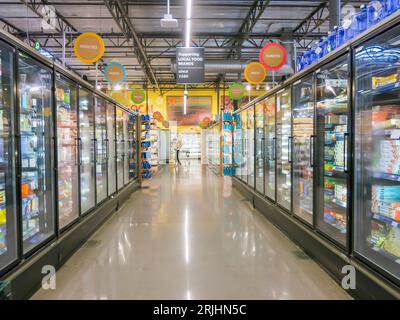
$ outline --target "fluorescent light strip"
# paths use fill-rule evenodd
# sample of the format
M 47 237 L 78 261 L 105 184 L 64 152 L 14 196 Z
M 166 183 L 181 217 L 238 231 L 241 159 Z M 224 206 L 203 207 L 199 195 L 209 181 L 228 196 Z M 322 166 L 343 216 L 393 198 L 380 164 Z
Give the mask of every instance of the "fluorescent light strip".
M 190 47 L 191 29 L 191 23 L 192 5 L 192 0 L 186 0 L 186 32 L 185 39 L 186 47 Z

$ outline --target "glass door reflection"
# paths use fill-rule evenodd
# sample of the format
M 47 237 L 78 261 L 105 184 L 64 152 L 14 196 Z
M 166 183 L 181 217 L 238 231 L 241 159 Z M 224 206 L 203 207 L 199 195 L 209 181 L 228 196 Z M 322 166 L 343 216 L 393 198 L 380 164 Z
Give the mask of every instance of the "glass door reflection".
M 15 169 L 15 133 L 14 129 L 15 123 L 14 119 L 16 107 L 16 102 L 14 96 L 14 90 L 15 78 L 13 74 L 14 66 L 14 54 L 13 49 L 0 41 L 0 133 L 0 233 L 0 272 L 17 260 L 17 244 L 18 246 L 17 231 L 16 180 Z
M 274 95 L 265 99 L 265 117 L 264 121 L 265 147 L 265 195 L 272 200 L 275 201 L 276 165 L 276 118 L 276 96 Z
M 263 194 L 264 192 L 264 160 L 265 156 L 264 152 L 265 148 L 264 127 L 264 100 L 256 104 L 255 109 L 255 132 L 256 136 L 255 143 L 255 168 L 256 190 Z
M 78 150 L 79 146 L 78 129 L 77 86 L 71 81 L 58 74 L 56 76 L 56 91 L 57 129 L 57 140 L 58 162 L 57 168 L 58 180 L 58 204 L 59 226 L 62 229 L 76 220 L 79 216 L 79 161 Z
M 90 210 L 95 206 L 95 198 L 96 194 L 95 183 L 95 144 L 94 121 L 94 95 L 87 90 L 82 88 L 79 91 L 79 127 L 80 136 L 79 140 L 80 150 L 80 161 L 81 203 L 81 212 L 84 214 Z
M 25 54 L 19 53 L 19 79 L 20 145 L 21 175 L 21 205 L 23 250 L 26 254 L 55 233 L 54 222 L 54 213 L 53 192 L 54 188 L 53 181 L 52 150 L 53 150 L 52 135 L 52 70 Z
M 96 95 L 95 100 L 96 105 L 95 114 L 96 119 L 95 134 L 96 171 L 96 186 L 97 198 L 96 196 L 97 203 L 99 203 L 106 199 L 107 195 L 107 143 L 107 135 L 106 112 L 106 103 L 104 99 Z
M 313 86 L 314 78 L 312 74 L 300 80 L 293 85 L 293 110 L 292 114 L 293 128 L 293 213 L 312 226 L 313 223 L 313 205 L 314 159 L 314 84 Z
M 277 122 L 276 126 L 277 132 L 277 202 L 283 207 L 288 210 L 291 210 L 291 180 L 292 144 L 291 121 L 292 116 L 291 107 L 291 92 L 289 87 L 277 94 Z
M 254 129 L 255 128 L 254 123 L 254 117 L 255 113 L 254 110 L 254 106 L 253 106 L 247 109 L 247 141 L 248 145 L 247 160 L 247 182 L 249 186 L 254 188 L 255 183 L 254 178 L 255 180 L 254 169 L 254 154 L 255 150 L 254 148 L 255 144 Z
M 347 162 L 349 149 L 348 138 L 348 115 L 349 111 L 348 80 L 348 55 L 324 67 L 316 74 L 317 94 L 317 161 L 318 165 L 317 194 L 317 217 L 316 221 L 318 230 L 343 246 L 347 244 L 348 196 L 348 179 Z

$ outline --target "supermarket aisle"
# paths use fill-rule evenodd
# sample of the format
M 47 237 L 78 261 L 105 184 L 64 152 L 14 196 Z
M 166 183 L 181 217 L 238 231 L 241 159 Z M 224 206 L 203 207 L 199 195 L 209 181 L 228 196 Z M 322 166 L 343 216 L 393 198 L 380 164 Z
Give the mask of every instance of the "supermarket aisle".
M 165 168 L 143 189 L 134 194 L 119 212 L 112 217 L 57 273 L 57 290 L 38 290 L 33 299 L 349 299 L 348 295 L 314 262 L 310 259 L 279 231 L 250 206 L 237 191 L 232 189 L 229 178 L 219 178 L 195 161 L 178 168 Z

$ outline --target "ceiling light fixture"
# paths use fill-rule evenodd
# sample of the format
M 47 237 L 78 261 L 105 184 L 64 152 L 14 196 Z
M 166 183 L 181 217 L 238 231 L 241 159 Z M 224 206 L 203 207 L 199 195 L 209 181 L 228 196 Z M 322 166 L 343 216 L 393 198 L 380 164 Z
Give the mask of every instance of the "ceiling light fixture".
M 246 85 L 246 90 L 249 91 L 251 91 L 251 85 L 249 84 Z
M 121 85 L 117 84 L 119 85 L 115 85 L 114 88 L 115 91 L 120 91 L 121 89 Z
M 170 15 L 170 0 L 167 0 L 167 14 L 164 14 L 164 18 L 162 19 L 161 20 L 161 27 L 164 28 L 177 28 L 178 26 L 178 20 L 173 18 L 172 15 L 171 13 Z

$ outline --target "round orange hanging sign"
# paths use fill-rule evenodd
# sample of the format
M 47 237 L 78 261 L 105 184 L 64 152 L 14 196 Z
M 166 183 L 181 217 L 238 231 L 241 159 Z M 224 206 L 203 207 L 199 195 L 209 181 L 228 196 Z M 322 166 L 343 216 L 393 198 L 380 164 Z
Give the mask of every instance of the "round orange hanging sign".
M 286 51 L 284 47 L 278 43 L 269 43 L 264 46 L 260 52 L 260 60 L 262 64 L 266 67 L 266 69 L 274 71 L 279 69 L 286 63 L 287 55 Z
M 92 63 L 98 61 L 103 55 L 105 51 L 105 46 L 104 42 L 100 36 L 95 33 L 91 32 L 86 32 L 78 36 L 74 43 L 74 51 L 77 58 L 81 61 L 87 63 Z
M 264 80 L 266 76 L 266 70 L 264 66 L 259 62 L 250 62 L 246 67 L 244 73 L 245 77 L 247 81 L 248 82 L 252 84 L 258 84 L 264 81 Z

